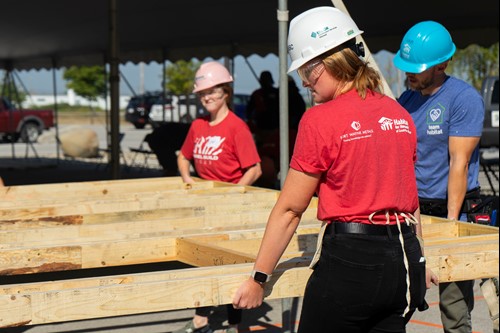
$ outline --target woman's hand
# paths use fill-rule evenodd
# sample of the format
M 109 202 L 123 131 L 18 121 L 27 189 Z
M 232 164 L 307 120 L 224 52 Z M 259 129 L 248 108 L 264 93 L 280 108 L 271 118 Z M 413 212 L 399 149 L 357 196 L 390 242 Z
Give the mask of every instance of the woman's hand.
M 189 184 L 194 184 L 195 182 L 193 178 L 189 175 L 185 176 L 183 176 L 181 177 L 184 183 Z
M 264 298 L 264 285 L 257 282 L 252 278 L 250 278 L 241 284 L 233 298 L 233 307 L 236 309 L 251 309 L 259 307 L 262 303 Z
M 439 278 L 438 277 L 430 268 L 426 268 L 426 285 L 427 289 L 430 289 L 431 287 L 431 283 L 437 286 L 439 282 Z

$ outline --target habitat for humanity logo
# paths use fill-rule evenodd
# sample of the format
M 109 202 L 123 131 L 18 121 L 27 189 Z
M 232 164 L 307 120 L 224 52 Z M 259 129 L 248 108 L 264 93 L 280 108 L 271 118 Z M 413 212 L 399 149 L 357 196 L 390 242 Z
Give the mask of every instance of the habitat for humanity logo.
M 405 43 L 402 50 L 401 55 L 403 58 L 408 59 L 410 58 L 411 47 L 409 43 Z
M 385 117 L 383 117 L 379 119 L 380 128 L 384 131 L 393 130 L 395 130 L 397 134 L 398 133 L 402 133 L 403 132 L 407 133 L 411 133 L 408 121 L 404 119 L 392 119 Z
M 321 38 L 325 36 L 328 32 L 333 30 L 338 28 L 336 27 L 331 28 L 327 26 L 326 25 L 323 29 L 323 30 L 314 31 L 311 33 L 311 37 L 314 38 Z
M 438 104 L 432 107 L 428 110 L 427 111 L 427 124 L 443 124 L 444 107 L 438 103 Z
M 219 136 L 209 136 L 207 137 L 201 137 L 196 139 L 194 148 L 193 155 L 195 159 L 206 160 L 211 160 L 213 161 L 218 160 L 218 156 L 222 151 L 222 144 L 226 139 Z
M 428 126 L 427 131 L 427 135 L 438 135 L 443 134 L 443 128 L 442 130 L 441 126 L 443 123 L 444 111 L 444 107 L 438 103 L 438 104 L 432 107 L 428 110 L 427 109 L 426 121 Z
M 378 122 L 381 124 L 381 129 L 385 131 L 390 130 L 393 128 L 393 123 L 392 119 L 387 118 L 385 117 L 381 117 Z

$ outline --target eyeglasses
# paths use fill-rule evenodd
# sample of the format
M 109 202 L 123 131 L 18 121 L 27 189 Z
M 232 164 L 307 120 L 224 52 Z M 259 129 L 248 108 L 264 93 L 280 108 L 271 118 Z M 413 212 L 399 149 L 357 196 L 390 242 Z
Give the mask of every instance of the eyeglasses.
M 214 88 L 201 91 L 196 93 L 196 94 L 200 99 L 206 97 L 216 98 L 220 98 L 223 96 L 224 92 L 222 89 L 217 87 L 218 88 Z
M 311 86 L 315 85 L 324 71 L 325 67 L 321 59 L 317 59 L 314 61 L 306 64 L 301 67 L 297 70 L 299 76 L 303 82 L 307 85 Z

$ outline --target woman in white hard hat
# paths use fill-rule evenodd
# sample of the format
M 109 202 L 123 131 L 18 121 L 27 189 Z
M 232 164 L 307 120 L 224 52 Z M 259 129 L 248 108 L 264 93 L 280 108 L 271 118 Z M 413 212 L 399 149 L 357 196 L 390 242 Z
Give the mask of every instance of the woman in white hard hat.
M 207 117 L 196 119 L 191 125 L 178 157 L 177 162 L 180 175 L 185 183 L 195 183 L 190 172 L 191 161 L 194 161 L 194 167 L 198 176 L 204 179 L 221 181 L 244 185 L 252 185 L 262 174 L 258 152 L 251 133 L 246 123 L 231 111 L 230 105 L 233 95 L 232 83 L 233 79 L 227 69 L 220 63 L 213 61 L 201 65 L 195 76 L 194 92 L 198 95 L 203 106 L 209 114 Z M 186 326 L 173 333 L 213 333 L 208 323 L 208 316 L 213 308 L 210 307 L 197 308 L 193 320 L 189 321 Z M 230 303 L 228 309 L 228 319 L 229 327 L 225 333 L 238 333 L 238 325 L 241 320 L 241 310 L 234 309 Z
M 438 278 L 429 271 L 427 279 L 421 234 L 420 217 L 414 167 L 416 152 L 416 131 L 411 117 L 397 102 L 381 93 L 381 82 L 378 73 L 363 60 L 364 52 L 361 44 L 354 39 L 362 33 L 350 17 L 333 7 L 319 7 L 306 11 L 290 22 L 288 49 L 292 61 L 289 72 L 297 69 L 305 87 L 309 88 L 315 102 L 320 104 L 308 109 L 301 119 L 289 171 L 279 198 L 271 213 L 251 277 L 240 286 L 233 299 L 235 308 L 254 308 L 262 304 L 265 286 L 300 222 L 301 217 L 314 194 L 318 195 L 318 219 L 323 221 L 319 237 L 320 243 L 311 265 L 314 270 L 306 286 L 298 333 L 333 332 L 343 333 L 380 332 L 404 333 L 407 321 L 416 308 L 424 306 L 426 289 Z

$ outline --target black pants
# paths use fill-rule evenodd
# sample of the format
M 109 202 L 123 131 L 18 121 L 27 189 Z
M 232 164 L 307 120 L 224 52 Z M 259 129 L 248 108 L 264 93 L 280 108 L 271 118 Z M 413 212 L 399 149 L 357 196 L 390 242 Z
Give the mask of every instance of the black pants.
M 425 278 L 425 262 L 420 261 L 422 254 L 418 241 L 413 233 L 403 234 L 405 241 L 405 249 L 409 263 L 410 271 L 411 311 L 405 318 L 403 313 L 407 305 L 406 294 L 407 289 L 402 247 L 397 235 L 387 236 L 378 236 L 345 234 L 325 235 L 320 259 L 306 286 L 298 333 L 383 333 L 404 333 L 406 324 L 414 310 L 423 303 L 426 291 Z
M 466 194 L 462 205 L 460 214 L 459 219 L 462 220 L 474 221 L 471 213 L 485 213 L 492 214 L 489 210 L 489 205 L 483 207 L 483 201 L 480 194 L 480 188 L 474 188 L 476 189 L 469 190 Z M 440 217 L 447 218 L 447 199 L 435 199 L 423 198 L 419 197 L 420 213 L 422 214 Z M 479 207 L 482 209 L 476 210 L 478 209 L 474 207 Z

